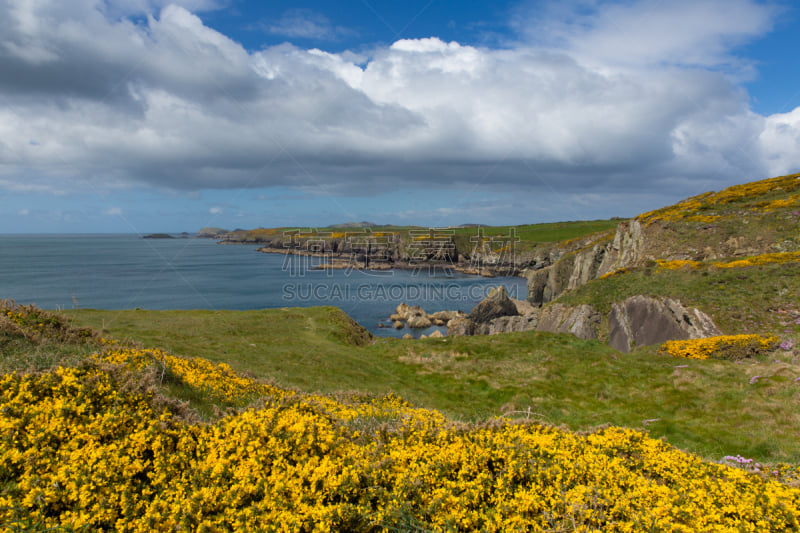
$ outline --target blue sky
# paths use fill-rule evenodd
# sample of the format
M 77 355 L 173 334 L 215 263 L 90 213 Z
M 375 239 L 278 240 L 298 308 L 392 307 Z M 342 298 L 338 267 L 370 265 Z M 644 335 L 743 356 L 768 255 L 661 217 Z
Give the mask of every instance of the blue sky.
M 0 5 L 0 233 L 195 231 L 202 227 L 312 226 L 354 221 L 442 226 L 466 223 L 515 224 L 634 215 L 709 190 L 800 170 L 800 11 L 793 3 L 746 0 L 681 0 L 456 2 L 451 0 L 314 2 L 251 2 L 240 0 L 42 0 L 9 0 Z

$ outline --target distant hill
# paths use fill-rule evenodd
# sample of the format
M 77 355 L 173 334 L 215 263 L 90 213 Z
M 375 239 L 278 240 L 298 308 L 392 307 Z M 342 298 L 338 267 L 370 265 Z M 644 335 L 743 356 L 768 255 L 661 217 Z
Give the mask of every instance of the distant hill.
M 216 238 L 220 237 L 225 234 L 229 233 L 229 230 L 224 229 L 215 227 L 204 227 L 198 231 L 198 237 L 205 238 Z
M 376 227 L 377 227 L 376 223 L 365 221 L 360 222 L 352 222 L 336 224 L 330 225 L 326 227 L 330 229 L 351 228 Z

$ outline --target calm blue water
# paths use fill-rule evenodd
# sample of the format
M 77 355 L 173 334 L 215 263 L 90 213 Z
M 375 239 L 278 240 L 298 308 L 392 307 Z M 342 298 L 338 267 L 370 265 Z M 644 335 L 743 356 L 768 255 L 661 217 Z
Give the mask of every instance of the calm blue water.
M 400 301 L 420 305 L 429 312 L 446 309 L 470 310 L 494 286 L 505 285 L 511 295 L 523 299 L 527 294 L 523 278 L 483 278 L 455 273 L 448 275 L 440 270 L 432 273 L 406 270 L 369 272 L 337 270 L 328 271 L 314 270 L 320 259 L 258 253 L 252 245 L 218 245 L 214 240 L 198 239 L 145 240 L 133 235 L 0 235 L 0 298 L 11 298 L 20 303 L 32 303 L 44 309 L 94 308 L 99 309 L 221 309 L 242 310 L 299 306 L 336 305 L 376 335 L 399 336 L 407 332 L 377 327 L 380 321 L 386 322 Z

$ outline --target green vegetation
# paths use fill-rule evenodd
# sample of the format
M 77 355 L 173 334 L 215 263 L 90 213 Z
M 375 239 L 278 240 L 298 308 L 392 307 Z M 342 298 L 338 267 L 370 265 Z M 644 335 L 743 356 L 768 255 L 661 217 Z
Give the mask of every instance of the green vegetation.
M 489 239 L 493 249 L 507 245 L 512 234 L 516 242 L 515 251 L 524 253 L 535 249 L 540 246 L 563 242 L 613 230 L 618 224 L 620 220 L 596 220 L 594 221 L 574 221 L 507 226 L 457 227 L 444 229 L 436 238 L 441 239 L 445 235 L 450 235 L 457 249 L 464 252 L 474 249 L 480 238 Z M 425 234 L 429 228 L 418 226 L 381 225 L 368 228 L 295 228 L 291 227 L 279 228 L 262 228 L 230 232 L 222 236 L 227 240 L 235 242 L 255 242 L 280 247 L 294 234 L 312 236 L 316 239 L 341 239 L 349 235 L 356 235 L 363 230 L 368 230 L 374 237 L 385 238 L 397 234 L 402 242 L 407 243 L 414 238 Z
M 41 343 L 58 340 L 98 344 L 99 351 L 73 367 L 0 375 L 0 465 L 0 529 L 15 531 L 258 531 L 267 523 L 288 531 L 678 531 L 800 531 L 800 469 L 786 463 L 761 464 L 737 454 L 710 463 L 632 428 L 602 427 L 585 434 L 537 422 L 545 415 L 526 409 L 521 424 L 496 419 L 477 424 L 455 423 L 436 411 L 413 407 L 396 395 L 342 394 L 322 396 L 288 390 L 234 373 L 229 366 L 85 335 L 46 312 L 16 306 L 0 309 L 0 319 L 17 327 L 10 335 Z M 218 409 L 201 424 L 185 404 L 169 397 L 169 383 L 178 383 Z M 367 338 L 339 313 L 331 310 L 331 319 L 347 329 L 334 342 L 359 347 Z M 430 358 L 410 355 L 400 361 L 438 374 L 447 356 L 432 349 Z M 493 346 L 484 352 L 454 353 L 450 359 L 492 360 Z M 686 367 L 673 367 L 673 383 L 693 383 Z M 564 343 L 564 337 L 536 337 L 548 349 Z M 753 451 L 774 455 L 777 448 L 766 445 Z M 473 375 L 475 368 L 455 369 L 455 374 Z M 563 375 L 541 375 L 547 382 L 563 379 Z M 503 355 L 479 371 L 504 362 Z M 754 375 L 750 385 L 771 378 Z M 588 357 L 601 367 L 603 358 Z M 573 380 L 564 366 L 567 384 Z
M 647 429 L 653 437 L 664 437 L 678 447 L 717 461 L 723 455 L 739 454 L 759 460 L 800 462 L 800 444 L 794 435 L 800 419 L 800 400 L 794 380 L 800 370 L 790 357 L 778 352 L 766 359 L 738 363 L 717 360 L 689 361 L 658 354 L 655 347 L 624 355 L 598 342 L 579 340 L 570 335 L 530 332 L 504 335 L 404 341 L 377 339 L 365 345 L 363 332 L 335 307 L 254 311 L 71 311 L 66 314 L 77 326 L 105 327 L 104 335 L 134 339 L 147 346 L 230 364 L 234 370 L 307 392 L 358 391 L 377 394 L 396 393 L 419 406 L 439 409 L 456 420 L 477 421 L 493 416 L 530 419 L 584 431 L 607 424 Z
M 99 345 L 92 331 L 70 327 L 62 316 L 57 315 L 28 306 L 16 306 L 10 301 L 0 299 L 0 367 L 0 375 L 16 371 L 37 372 L 61 365 L 73 366 L 84 360 L 87 355 L 97 350 Z
M 718 326 L 726 333 L 781 333 L 787 328 L 787 311 L 797 310 L 800 299 L 800 262 L 780 263 L 728 269 L 661 269 L 654 264 L 632 270 L 626 273 L 594 280 L 561 296 L 556 301 L 569 305 L 588 304 L 595 306 L 602 315 L 607 316 L 611 308 L 611 304 L 639 294 L 677 298 L 686 305 L 696 307 L 710 315 Z M 791 325 L 795 333 L 800 333 L 800 327 Z
M 733 186 L 716 193 L 709 192 L 661 209 L 640 215 L 636 218 L 653 231 L 651 240 L 648 244 L 648 255 L 658 258 L 672 256 L 700 260 L 716 258 L 758 254 L 768 252 L 790 252 L 800 250 L 800 193 L 800 173 Z

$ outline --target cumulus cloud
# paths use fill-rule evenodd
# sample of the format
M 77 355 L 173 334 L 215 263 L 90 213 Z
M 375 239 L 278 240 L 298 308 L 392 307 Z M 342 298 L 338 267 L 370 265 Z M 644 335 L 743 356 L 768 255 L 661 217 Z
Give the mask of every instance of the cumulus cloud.
M 209 213 L 212 215 L 219 215 L 223 214 L 223 209 L 215 206 L 216 207 L 212 207 L 209 209 Z
M 206 25 L 189 10 L 173 3 L 141 20 L 109 16 L 109 5 L 98 0 L 11 0 L 0 7 L 0 188 L 14 187 L 12 176 L 26 175 L 25 187 L 57 190 L 72 186 L 115 187 L 141 183 L 182 190 L 290 186 L 320 194 L 372 194 L 415 185 L 563 191 L 628 191 L 642 189 L 672 191 L 701 181 L 710 188 L 733 178 L 739 182 L 797 168 L 799 111 L 766 118 L 749 111 L 747 96 L 718 65 L 734 63 L 731 45 L 768 30 L 775 11 L 751 0 L 692 2 L 632 2 L 590 11 L 578 20 L 566 18 L 556 34 L 502 49 L 477 48 L 435 38 L 403 40 L 373 50 L 365 63 L 350 56 L 286 44 L 252 52 Z M 682 12 L 693 22 L 680 21 L 687 31 L 669 32 Z M 210 10 L 217 3 L 197 1 L 184 6 Z M 136 9 L 151 10 L 161 3 L 142 0 Z M 630 37 L 637 46 L 622 46 Z
M 796 108 L 792 112 L 772 115 L 766 118 L 764 127 L 759 138 L 761 148 L 766 159 L 766 163 L 770 173 L 775 175 L 796 172 L 800 167 L 800 108 Z
M 740 64 L 741 60 L 731 54 L 732 48 L 770 30 L 776 15 L 780 12 L 779 7 L 747 0 L 642 0 L 621 3 L 599 2 L 592 0 L 569 1 L 540 3 L 529 9 L 521 8 L 516 24 L 519 30 L 530 39 L 545 44 L 567 49 L 583 58 L 593 58 L 601 64 L 637 66 L 659 64 L 673 64 L 712 67 Z

